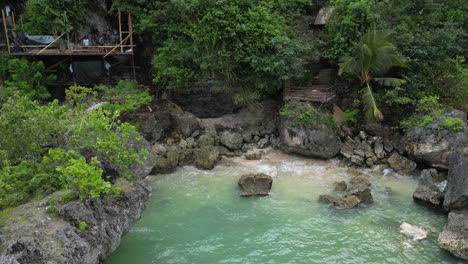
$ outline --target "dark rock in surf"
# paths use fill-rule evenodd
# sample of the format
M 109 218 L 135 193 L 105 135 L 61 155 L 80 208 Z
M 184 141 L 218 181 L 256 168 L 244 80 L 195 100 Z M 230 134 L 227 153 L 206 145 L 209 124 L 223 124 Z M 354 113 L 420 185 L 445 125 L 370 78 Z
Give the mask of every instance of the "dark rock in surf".
M 273 180 L 271 176 L 261 173 L 257 174 L 250 174 L 244 175 L 239 179 L 238 184 L 242 189 L 243 191 L 240 195 L 244 197 L 253 196 L 268 196 L 270 191 L 272 187 Z

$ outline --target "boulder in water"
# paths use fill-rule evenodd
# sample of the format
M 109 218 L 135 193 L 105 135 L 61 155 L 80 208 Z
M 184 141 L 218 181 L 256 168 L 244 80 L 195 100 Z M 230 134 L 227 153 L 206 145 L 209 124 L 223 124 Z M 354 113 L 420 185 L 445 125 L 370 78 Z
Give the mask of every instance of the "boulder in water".
M 388 160 L 389 165 L 395 170 L 401 172 L 406 173 L 410 173 L 416 169 L 417 164 L 414 162 L 402 156 L 397 153 L 393 153 Z
M 194 150 L 194 163 L 197 168 L 202 169 L 210 170 L 213 169 L 220 155 L 220 153 L 217 147 L 211 146 L 204 146 Z
M 261 173 L 257 174 L 248 174 L 244 175 L 239 179 L 238 184 L 244 191 L 240 195 L 246 197 L 249 196 L 268 196 L 272 186 L 273 180 L 271 176 Z
M 347 189 L 347 185 L 345 181 L 341 181 L 339 182 L 335 182 L 335 191 L 345 191 Z
M 341 144 L 339 138 L 337 137 L 333 128 L 326 124 L 315 123 L 313 122 L 306 126 L 299 125 L 289 118 L 282 118 L 281 123 L 278 129 L 280 134 L 280 138 L 282 146 L 285 151 L 291 152 L 307 156 L 310 156 L 328 159 L 334 157 L 341 150 Z
M 417 202 L 430 207 L 439 209 L 442 208 L 444 197 L 444 193 L 446 186 L 447 182 L 446 177 L 443 173 L 439 173 L 436 169 L 424 169 L 421 173 L 416 191 L 413 194 L 413 199 Z
M 350 184 L 353 185 L 372 186 L 369 180 L 365 177 L 361 176 L 355 176 L 350 180 Z
M 361 202 L 360 200 L 357 196 L 353 195 L 347 195 L 333 202 L 333 206 L 338 209 L 348 209 L 352 208 L 356 206 Z
M 463 144 L 466 138 L 466 132 L 454 133 L 446 129 L 442 129 L 439 125 L 442 119 L 438 119 L 424 127 L 411 130 L 406 133 L 402 140 L 402 145 L 410 158 L 427 164 L 433 167 L 448 168 L 449 162 L 448 158 L 450 153 L 455 149 L 456 149 Z M 456 117 L 462 119 L 466 124 L 466 114 L 458 110 L 452 112 L 444 115 L 450 117 Z
M 464 210 L 465 211 L 453 211 L 449 213 L 448 218 L 448 222 L 443 231 L 439 234 L 438 241 L 439 247 L 451 253 L 456 256 L 465 260 L 468 260 L 468 211 Z
M 449 157 L 449 167 L 447 181 L 447 186 L 444 197 L 444 206 L 447 210 L 458 209 L 468 209 L 468 146 L 467 146 L 451 153 Z
M 426 238 L 429 232 L 429 231 L 419 227 L 415 226 L 412 225 L 405 222 L 400 225 L 400 233 L 413 240 L 414 241 L 416 241 L 421 240 Z
M 243 140 L 243 138 L 240 134 L 233 132 L 227 131 L 223 131 L 225 132 L 220 133 L 220 143 L 226 147 L 231 150 L 237 150 L 241 148 Z
M 319 201 L 326 204 L 332 204 L 339 200 L 341 198 L 332 195 L 326 194 L 322 195 L 319 196 Z

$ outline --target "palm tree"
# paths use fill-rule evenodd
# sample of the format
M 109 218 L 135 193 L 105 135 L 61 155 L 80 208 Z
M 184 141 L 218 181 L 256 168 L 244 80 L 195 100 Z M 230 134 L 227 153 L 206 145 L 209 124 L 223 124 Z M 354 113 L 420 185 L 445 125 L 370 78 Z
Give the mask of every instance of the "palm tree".
M 377 31 L 372 28 L 361 39 L 354 49 L 353 56 L 348 55 L 343 57 L 339 66 L 339 74 L 348 73 L 357 77 L 364 88 L 363 95 L 363 99 L 366 115 L 369 120 L 375 120 L 379 121 L 383 120 L 383 116 L 377 105 L 371 86 L 371 80 L 385 86 L 397 87 L 406 81 L 397 78 L 385 77 L 383 75 L 394 66 L 405 66 L 404 59 L 398 52 L 396 48 L 390 39 L 392 32 L 388 31 Z

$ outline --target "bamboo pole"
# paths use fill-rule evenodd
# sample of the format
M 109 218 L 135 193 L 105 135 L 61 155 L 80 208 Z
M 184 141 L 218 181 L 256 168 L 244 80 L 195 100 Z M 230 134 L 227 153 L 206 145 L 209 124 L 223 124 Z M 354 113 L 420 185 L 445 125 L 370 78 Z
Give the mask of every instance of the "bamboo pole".
M 123 42 L 127 41 L 130 36 L 129 34 L 123 41 L 122 39 L 122 42 L 118 44 L 111 50 L 105 55 L 104 56 L 103 58 L 105 58 L 110 54 L 116 49 L 119 47 L 119 46 L 123 48 Z
M 5 38 L 8 52 L 9 55 L 11 55 L 11 50 L 9 37 L 8 32 L 6 17 L 4 8 L 2 8 L 2 19 L 4 27 Z
M 118 13 L 118 17 L 119 31 L 119 37 L 120 43 L 123 43 L 122 36 L 122 25 L 121 12 L 119 9 Z M 123 47 L 121 47 L 121 52 L 123 52 Z
M 68 32 L 67 31 L 66 37 L 67 35 L 67 49 L 70 50 L 71 50 L 70 40 L 70 36 Z
M 132 52 L 133 54 L 133 34 L 132 21 L 131 16 L 132 15 L 128 14 L 128 29 L 130 36 L 130 46 L 132 47 L 131 50 L 132 48 Z
M 12 21 L 13 29 L 16 30 L 16 22 L 15 18 L 14 13 L 15 12 L 11 11 L 11 17 Z
M 38 55 L 40 54 L 44 51 L 54 43 L 66 34 L 67 33 L 62 33 L 60 36 L 50 43 L 45 47 L 37 53 L 34 55 Z

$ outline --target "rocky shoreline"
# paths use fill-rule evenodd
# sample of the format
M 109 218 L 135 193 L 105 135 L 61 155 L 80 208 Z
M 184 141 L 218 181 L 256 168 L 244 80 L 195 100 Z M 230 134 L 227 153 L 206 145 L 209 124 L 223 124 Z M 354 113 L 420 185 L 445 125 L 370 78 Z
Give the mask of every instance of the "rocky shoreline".
M 455 133 L 439 128 L 436 121 L 425 127 L 409 131 L 403 135 L 391 132 L 385 127 L 370 128 L 360 131 L 354 138 L 349 135 L 339 137 L 327 125 L 315 124 L 306 128 L 296 125 L 287 118 L 279 116 L 278 102 L 266 101 L 240 110 L 236 113 L 201 119 L 170 102 L 166 102 L 154 110 L 128 119 L 138 125 L 145 140 L 143 145 L 150 153 L 150 158 L 134 172 L 139 179 L 149 174 L 169 173 L 179 166 L 192 164 L 201 169 L 212 169 L 221 156 L 242 156 L 246 159 L 261 159 L 262 154 L 272 149 L 279 149 L 285 152 L 326 159 L 339 156 L 344 164 L 353 167 L 370 167 L 382 164 L 404 174 L 415 174 L 415 168 L 422 169 L 418 187 L 413 196 L 415 202 L 449 213 L 448 224 L 439 237 L 439 246 L 459 257 L 468 260 L 466 252 L 468 232 L 464 227 L 468 217 L 464 210 L 468 208 L 468 164 L 467 131 Z M 151 191 L 140 179 L 132 183 L 127 183 L 121 196 L 91 200 L 87 203 L 73 202 L 61 207 L 56 217 L 47 213 L 47 201 L 33 202 L 20 206 L 16 212 L 0 230 L 0 263 L 27 263 L 45 260 L 49 263 L 101 263 L 118 246 L 121 237 L 141 215 Z M 372 199 L 368 185 L 350 184 L 350 189 L 341 198 L 333 197 L 327 200 L 340 208 L 349 208 L 361 203 L 370 204 Z M 466 122 L 466 113 L 455 111 L 448 115 L 460 117 Z M 86 230 L 80 230 L 80 222 L 86 222 Z
M 123 182 L 117 185 L 124 191 L 119 196 L 94 199 L 83 204 L 80 200 L 65 204 L 56 215 L 48 213 L 51 199 L 57 196 L 51 195 L 39 201 L 31 202 L 20 206 L 9 212 L 8 219 L 0 230 L 0 263 L 8 264 L 25 263 L 44 263 L 59 264 L 82 263 L 102 263 L 119 245 L 121 238 L 140 217 L 152 190 L 144 181 L 139 180 L 134 182 Z

